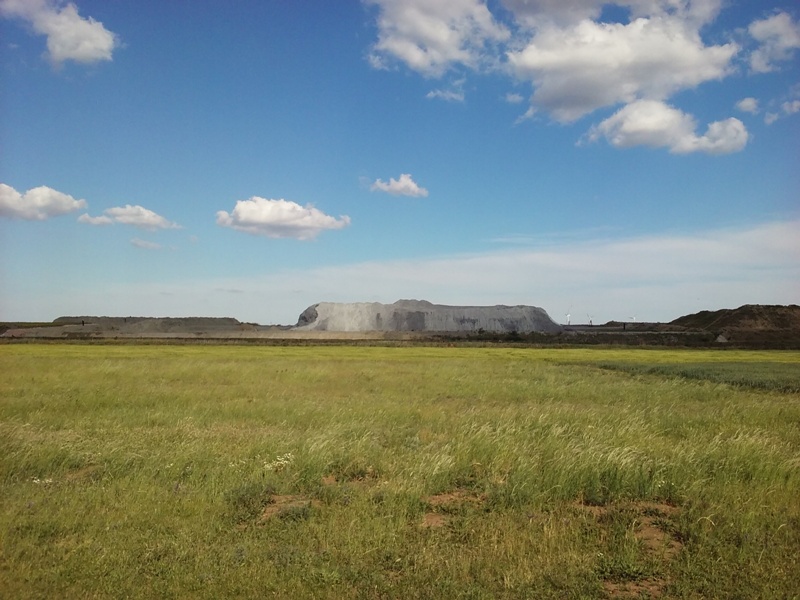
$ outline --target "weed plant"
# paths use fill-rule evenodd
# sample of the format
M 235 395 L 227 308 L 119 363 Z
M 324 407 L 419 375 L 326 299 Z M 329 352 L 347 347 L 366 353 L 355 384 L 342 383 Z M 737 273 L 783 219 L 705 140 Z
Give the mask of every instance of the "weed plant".
M 382 347 L 107 346 L 25 344 L 0 347 L 0 598 L 276 597 L 281 598 L 798 598 L 800 594 L 795 562 L 800 553 L 800 352 Z

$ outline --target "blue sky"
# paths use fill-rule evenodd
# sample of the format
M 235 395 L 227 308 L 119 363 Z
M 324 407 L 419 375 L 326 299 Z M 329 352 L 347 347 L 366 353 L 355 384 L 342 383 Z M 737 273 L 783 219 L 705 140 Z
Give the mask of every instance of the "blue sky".
M 690 312 L 751 304 L 786 304 L 800 301 L 800 11 L 795 1 L 695 0 L 627 0 L 623 2 L 534 0 L 196 1 L 0 0 L 0 320 L 50 320 L 60 315 L 231 316 L 244 321 L 291 324 L 306 306 L 319 301 L 380 301 L 414 298 L 445 304 L 530 304 L 543 307 L 556 321 L 669 320 Z

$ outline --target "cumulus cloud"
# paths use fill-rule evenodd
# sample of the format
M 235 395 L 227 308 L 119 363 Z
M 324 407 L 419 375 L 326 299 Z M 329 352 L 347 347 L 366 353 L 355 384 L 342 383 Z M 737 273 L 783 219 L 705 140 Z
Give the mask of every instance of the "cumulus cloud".
M 731 60 L 738 48 L 733 44 L 705 46 L 697 30 L 676 17 L 640 18 L 626 24 L 597 22 L 585 20 L 567 28 L 547 25 L 538 30 L 522 50 L 508 52 L 508 64 L 518 78 L 531 81 L 535 88 L 532 99 L 533 105 L 545 109 L 559 122 L 571 122 L 599 108 L 644 98 L 662 100 L 681 90 L 692 88 L 706 81 L 723 78 L 729 71 Z
M 750 69 L 756 73 L 763 73 L 777 70 L 775 63 L 790 59 L 796 49 L 800 48 L 800 24 L 796 23 L 786 12 L 779 12 L 771 17 L 751 23 L 748 29 L 749 34 L 761 45 L 750 55 Z
M 747 97 L 737 102 L 736 107 L 740 111 L 749 113 L 753 114 L 757 114 L 759 110 L 759 103 L 757 99 L 751 97 Z
M 310 205 L 302 206 L 296 203 L 282 199 L 267 199 L 255 196 L 247 200 L 238 200 L 232 212 L 218 211 L 216 215 L 216 221 L 218 225 L 255 235 L 260 235 L 271 238 L 291 238 L 301 240 L 311 240 L 324 230 L 339 229 L 349 226 L 350 220 L 349 216 L 332 217 Z
M 531 82 L 535 88 L 532 100 L 534 109 L 543 109 L 558 121 L 569 122 L 600 108 L 645 98 L 663 100 L 679 91 L 692 88 L 706 81 L 721 79 L 732 71 L 731 61 L 740 48 L 735 44 L 705 45 L 699 30 L 715 18 L 720 8 L 720 0 L 632 0 L 613 2 L 597 0 L 505 0 L 504 5 L 514 20 L 510 27 L 496 20 L 483 0 L 367 0 L 378 7 L 378 40 L 373 47 L 373 64 L 386 66 L 388 56 L 427 76 L 441 76 L 449 67 L 457 64 L 475 69 L 488 65 L 495 67 L 504 55 L 508 71 L 518 79 Z M 610 5 L 627 11 L 629 22 L 603 22 L 599 20 L 605 7 Z M 519 30 L 512 40 L 511 29 Z
M 152 211 L 141 206 L 128 204 L 122 207 L 115 207 L 104 210 L 103 215 L 95 217 L 85 214 L 78 218 L 78 222 L 97 226 L 114 224 L 117 223 L 129 225 L 142 229 L 148 230 L 167 229 L 179 229 L 182 227 L 176 223 L 172 222 Z
M 0 15 L 11 18 L 18 18 L 28 21 L 34 32 L 47 37 L 47 56 L 53 65 L 58 66 L 69 60 L 81 63 L 90 63 L 112 60 L 112 53 L 120 44 L 115 34 L 105 28 L 102 23 L 91 18 L 81 17 L 75 4 L 70 2 L 66 4 L 57 0 L 0 0 Z
M 591 129 L 588 135 L 589 141 L 595 141 L 602 137 L 615 147 L 625 148 L 639 145 L 668 148 L 670 152 L 678 154 L 701 152 L 712 154 L 725 154 L 740 151 L 745 147 L 748 139 L 748 133 L 743 123 L 737 119 L 731 118 L 709 124 L 705 134 L 699 137 L 696 132 L 697 125 L 694 117 L 664 103 L 652 100 L 640 100 L 627 105 L 610 117 Z
M 370 62 L 374 67 L 383 68 L 395 60 L 426 76 L 440 76 L 454 65 L 462 65 L 472 68 L 478 68 L 490 61 L 491 53 L 486 51 L 489 45 L 509 39 L 510 33 L 506 27 L 498 23 L 482 0 L 365 0 L 378 8 L 378 41 L 371 47 Z
M 28 220 L 45 220 L 53 217 L 70 213 L 87 207 L 87 203 L 84 199 L 77 200 L 67 194 L 55 190 L 46 186 L 42 186 L 31 189 L 22 194 L 12 187 L 8 185 L 0 183 L 0 217 Z
M 522 103 L 524 99 L 521 94 L 509 92 L 504 97 L 505 101 L 510 104 L 517 104 Z
M 377 67 L 388 67 L 394 60 L 428 77 L 441 77 L 451 68 L 462 67 L 484 73 L 500 71 L 533 88 L 529 103 L 516 123 L 531 119 L 535 115 L 545 115 L 561 123 L 571 123 L 600 109 L 633 105 L 629 112 L 638 112 L 640 101 L 654 101 L 666 105 L 674 95 L 712 81 L 720 81 L 736 71 L 735 59 L 743 50 L 736 42 L 719 39 L 708 43 L 700 33 L 718 18 L 724 0 L 544 0 L 364 0 L 377 8 L 377 40 L 371 49 L 370 61 Z M 748 32 L 760 45 L 750 56 L 754 70 L 772 69 L 775 62 L 789 58 L 798 44 L 797 25 L 784 11 L 750 25 Z M 712 122 L 705 135 L 685 134 L 691 115 L 668 121 L 681 127 L 667 135 L 683 141 L 677 144 L 657 144 L 681 152 L 700 151 L 720 154 L 738 149 L 746 142 L 746 130 L 736 118 Z M 427 97 L 460 101 L 464 95 L 445 88 L 432 90 Z M 521 103 L 524 96 L 516 93 L 505 95 L 508 103 Z M 738 108 L 747 112 L 756 110 L 752 100 L 748 100 Z
M 137 238 L 132 238 L 130 241 L 132 245 L 138 248 L 148 250 L 158 250 L 162 249 L 162 245 L 158 243 Z
M 389 182 L 385 182 L 378 178 L 370 187 L 370 191 L 380 191 L 395 195 L 400 195 L 414 197 L 428 197 L 428 190 L 420 186 L 412 179 L 411 174 L 401 174 L 398 179 L 390 178 Z

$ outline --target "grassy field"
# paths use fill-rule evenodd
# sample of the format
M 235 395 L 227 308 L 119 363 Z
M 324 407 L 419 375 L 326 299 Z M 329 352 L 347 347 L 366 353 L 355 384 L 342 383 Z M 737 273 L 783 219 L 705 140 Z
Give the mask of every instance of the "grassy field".
M 382 347 L 111 346 L 26 344 L 0 345 L 0 598 L 41 598 L 800 598 L 797 561 L 800 545 L 800 352 Z

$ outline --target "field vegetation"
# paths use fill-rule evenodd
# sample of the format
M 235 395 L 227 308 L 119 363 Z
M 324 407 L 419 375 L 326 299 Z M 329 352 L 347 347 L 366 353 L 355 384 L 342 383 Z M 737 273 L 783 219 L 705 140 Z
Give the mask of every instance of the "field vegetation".
M 52 598 L 800 598 L 796 561 L 800 550 L 800 352 L 486 348 L 307 346 L 303 347 L 11 344 L 0 349 L 0 598 Z

